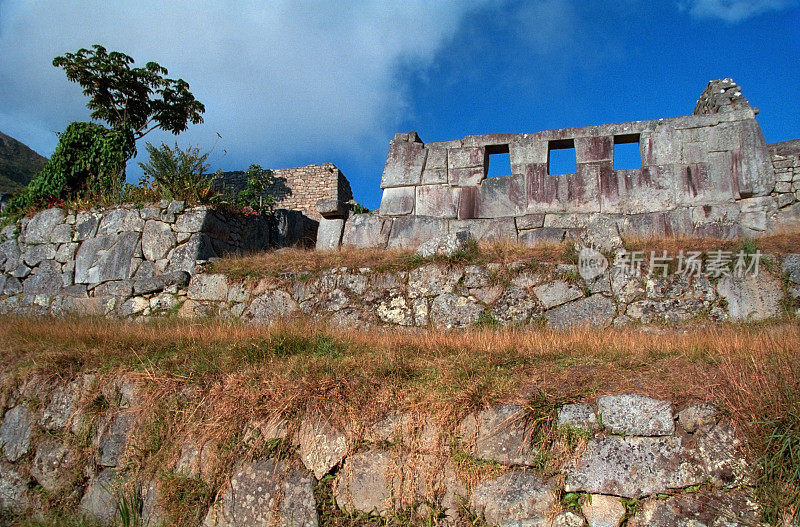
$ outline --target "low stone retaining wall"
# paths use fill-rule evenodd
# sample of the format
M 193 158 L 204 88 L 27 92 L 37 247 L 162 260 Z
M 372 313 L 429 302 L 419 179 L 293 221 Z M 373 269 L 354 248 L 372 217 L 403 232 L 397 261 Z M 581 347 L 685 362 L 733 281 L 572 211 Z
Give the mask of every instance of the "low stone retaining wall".
M 198 511 L 206 526 L 292 525 L 317 526 L 321 510 L 386 515 L 397 509 L 446 523 L 466 514 L 484 518 L 491 525 L 581 526 L 588 524 L 616 526 L 625 517 L 630 525 L 667 526 L 687 524 L 718 525 L 756 525 L 760 508 L 753 498 L 752 471 L 742 452 L 743 442 L 725 416 L 709 403 L 676 408 L 670 402 L 634 394 L 606 395 L 594 401 L 554 407 L 543 414 L 524 404 L 504 404 L 469 414 L 452 430 L 445 430 L 422 415 L 390 414 L 365 428 L 342 429 L 326 416 L 308 415 L 292 422 L 280 417 L 249 423 L 239 438 L 264 445 L 284 445 L 261 456 L 223 469 L 211 462 L 225 446 L 186 439 L 176 465 L 132 468 L 146 442 L 153 418 L 141 403 L 141 385 L 125 377 L 101 387 L 93 374 L 54 384 L 37 376 L 16 386 L 6 386 L 0 404 L 3 415 L 0 425 L 0 506 L 24 515 L 49 495 L 63 495 L 66 502 L 79 503 L 79 510 L 108 524 L 114 520 L 122 499 L 142 508 L 143 525 L 169 524 L 170 513 L 164 487 L 176 478 L 199 484 L 225 483 L 211 491 L 217 497 L 209 510 Z M 457 459 L 490 468 L 476 480 L 470 480 L 459 467 Z M 546 441 L 534 431 L 543 420 L 556 423 L 555 435 Z M 321 484 L 332 494 L 331 502 L 319 503 Z M 185 403 L 203 395 L 186 392 Z M 100 393 L 110 406 L 96 404 Z
M 244 215 L 205 207 L 187 207 L 180 201 L 164 202 L 139 207 L 127 206 L 112 209 L 74 212 L 55 208 L 43 211 L 14 225 L 7 226 L 0 231 L 0 312 L 25 312 L 35 314 L 85 313 L 126 315 L 140 312 L 141 299 L 125 304 L 126 300 L 167 291 L 175 292 L 186 285 L 198 261 L 237 253 L 264 250 L 270 247 L 294 244 L 305 235 L 302 214 L 296 211 L 277 211 L 274 218 Z M 171 306 L 165 296 L 159 306 L 167 309 Z

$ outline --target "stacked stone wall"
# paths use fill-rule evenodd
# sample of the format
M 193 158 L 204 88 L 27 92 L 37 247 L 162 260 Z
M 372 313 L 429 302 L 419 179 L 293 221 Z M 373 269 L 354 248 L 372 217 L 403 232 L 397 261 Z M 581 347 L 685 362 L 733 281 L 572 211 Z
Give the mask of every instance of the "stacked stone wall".
M 203 207 L 188 208 L 180 201 L 164 202 L 139 207 L 129 206 L 106 210 L 68 211 L 56 208 L 46 210 L 2 229 L 0 239 L 0 311 L 39 314 L 81 313 L 126 315 L 155 307 L 167 309 L 174 305 L 169 294 L 159 295 L 186 286 L 197 262 L 224 255 L 265 249 L 270 246 L 271 231 L 275 230 L 267 217 L 246 216 Z
M 760 508 L 753 491 L 753 469 L 746 459 L 742 440 L 728 418 L 711 403 L 676 406 L 669 401 L 629 393 L 604 395 L 596 399 L 557 407 L 557 442 L 561 447 L 548 447 L 538 441 L 535 426 L 524 404 L 504 404 L 469 413 L 452 431 L 421 415 L 392 413 L 362 428 L 344 429 L 324 414 L 288 418 L 276 414 L 271 420 L 251 420 L 242 439 L 250 445 L 282 444 L 295 446 L 284 452 L 244 459 L 231 468 L 213 462 L 225 446 L 190 436 L 173 445 L 169 435 L 159 448 L 173 448 L 181 457 L 165 466 L 137 466 L 135 461 L 152 430 L 153 407 L 142 403 L 147 386 L 132 375 L 102 385 L 93 373 L 54 382 L 37 375 L 20 383 L 5 383 L 0 394 L 0 509 L 9 509 L 20 518 L 40 509 L 40 501 L 60 494 L 70 513 L 116 525 L 123 503 L 140 504 L 142 525 L 168 525 L 173 512 L 164 497 L 176 481 L 196 481 L 196 485 L 222 484 L 210 506 L 200 499 L 195 512 L 205 526 L 300 525 L 310 527 L 320 524 L 319 513 L 387 516 L 399 509 L 450 524 L 467 512 L 491 525 L 758 525 Z M 555 473 L 541 471 L 541 456 L 547 457 L 545 448 L 563 448 L 567 437 L 585 437 L 585 448 L 561 456 Z M 461 478 L 454 454 L 495 468 L 474 483 Z M 180 391 L 183 405 L 202 405 L 203 397 L 214 397 L 200 389 Z M 330 484 L 332 498 L 320 503 L 313 489 Z M 561 502 L 566 493 L 582 498 L 574 503 Z M 101 409 L 91 404 L 98 399 L 112 402 Z
M 776 180 L 774 189 L 770 196 L 775 200 L 778 219 L 776 223 L 786 229 L 800 227 L 800 139 L 791 141 L 776 143 L 768 145 Z
M 340 203 L 345 203 L 353 199 L 352 191 L 349 182 L 338 168 L 329 162 L 325 164 L 273 170 L 274 183 L 264 191 L 264 196 L 272 196 L 276 199 L 275 208 L 300 211 L 305 215 L 318 222 L 322 217 L 315 208 L 319 200 L 334 200 Z M 240 189 L 245 188 L 246 180 L 245 172 L 228 172 L 223 174 L 222 181 L 227 188 Z

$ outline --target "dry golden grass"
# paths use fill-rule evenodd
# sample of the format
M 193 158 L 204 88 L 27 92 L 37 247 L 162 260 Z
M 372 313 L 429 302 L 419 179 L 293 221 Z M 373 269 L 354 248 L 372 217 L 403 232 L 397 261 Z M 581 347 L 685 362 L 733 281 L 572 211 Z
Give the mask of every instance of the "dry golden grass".
M 465 251 L 450 258 L 438 257 L 431 259 L 424 259 L 407 250 L 361 249 L 346 248 L 339 251 L 320 252 L 309 249 L 287 248 L 248 255 L 227 257 L 213 262 L 209 270 L 238 278 L 278 277 L 285 273 L 306 273 L 314 275 L 331 268 L 344 267 L 355 269 L 367 267 L 378 270 L 409 270 L 431 261 L 456 264 L 478 264 L 492 262 L 507 264 L 514 262 L 576 263 L 577 256 L 572 242 L 557 243 L 545 243 L 532 247 L 502 242 L 474 244 Z M 719 249 L 733 251 L 758 249 L 763 253 L 781 255 L 797 251 L 800 246 L 800 232 L 783 232 L 749 240 L 737 239 L 729 240 L 691 237 L 627 238 L 623 242 L 627 250 L 660 253 L 665 250 L 674 257 L 681 250 L 706 252 Z
M 468 411 L 500 402 L 518 401 L 540 415 L 566 401 L 591 400 L 602 394 L 632 392 L 673 400 L 678 406 L 704 401 L 719 405 L 750 440 L 750 455 L 755 460 L 769 450 L 770 425 L 797 410 L 800 390 L 800 326 L 795 321 L 753 325 L 703 325 L 666 328 L 583 330 L 561 333 L 540 329 L 471 329 L 452 332 L 380 330 L 357 332 L 329 328 L 308 320 L 293 320 L 266 329 L 217 320 L 195 322 L 175 320 L 135 323 L 98 319 L 33 319 L 0 316 L 0 351 L 3 391 L 24 379 L 38 377 L 49 383 L 61 382 L 85 372 L 96 373 L 103 383 L 123 375 L 137 380 L 142 390 L 141 414 L 147 416 L 136 440 L 134 467 L 173 467 L 186 437 L 217 445 L 218 478 L 222 478 L 238 460 L 261 456 L 274 445 L 246 439 L 248 424 L 280 416 L 296 427 L 302 414 L 321 412 L 358 437 L 358 432 L 389 412 L 406 411 L 451 431 Z M 786 510 L 785 496 L 797 495 L 799 486 L 784 477 L 765 493 L 783 497 L 774 510 Z M 542 433 L 553 435 L 546 425 Z M 210 489 L 219 489 L 220 479 Z

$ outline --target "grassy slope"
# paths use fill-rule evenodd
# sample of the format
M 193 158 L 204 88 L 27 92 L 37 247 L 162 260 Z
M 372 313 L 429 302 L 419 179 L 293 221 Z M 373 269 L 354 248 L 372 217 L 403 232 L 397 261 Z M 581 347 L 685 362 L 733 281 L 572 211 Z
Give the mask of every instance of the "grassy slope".
M 25 187 L 36 173 L 43 167 L 47 160 L 22 143 L 0 132 L 0 193 L 14 193 Z
M 133 461 L 143 470 L 174 466 L 184 437 L 199 437 L 223 445 L 240 445 L 219 459 L 221 475 L 243 456 L 257 456 L 260 446 L 241 446 L 241 433 L 248 423 L 280 415 L 294 423 L 307 412 L 330 411 L 344 428 L 357 431 L 392 411 L 406 411 L 451 431 L 468 411 L 504 401 L 518 401 L 532 408 L 554 408 L 563 402 L 590 399 L 606 393 L 635 392 L 672 400 L 679 405 L 697 401 L 713 401 L 732 417 L 738 429 L 749 438 L 749 455 L 766 469 L 759 485 L 761 498 L 775 516 L 800 504 L 800 482 L 792 475 L 793 463 L 778 446 L 785 443 L 800 450 L 800 386 L 799 325 L 793 322 L 755 325 L 727 325 L 672 329 L 660 328 L 555 333 L 547 330 L 475 329 L 453 332 L 386 331 L 344 332 L 301 320 L 266 329 L 219 321 L 192 322 L 168 320 L 138 324 L 92 319 L 34 320 L 3 316 L 0 320 L 0 357 L 6 385 L 36 374 L 62 381 L 83 372 L 97 372 L 102 379 L 126 375 L 137 379 L 145 386 L 144 408 L 160 426 L 146 442 L 155 445 Z

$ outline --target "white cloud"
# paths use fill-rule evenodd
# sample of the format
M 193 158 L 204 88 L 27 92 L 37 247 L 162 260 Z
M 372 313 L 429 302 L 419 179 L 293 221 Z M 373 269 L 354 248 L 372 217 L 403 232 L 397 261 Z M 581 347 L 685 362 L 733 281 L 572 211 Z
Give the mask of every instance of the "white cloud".
M 400 3 L 368 2 L 222 1 L 210 2 L 146 0 L 110 2 L 106 0 L 71 2 L 0 0 L 0 129 L 48 155 L 57 143 L 53 131 L 61 131 L 71 120 L 88 120 L 85 96 L 51 62 L 55 56 L 97 43 L 130 55 L 141 62 L 153 60 L 168 68 L 171 76 L 187 79 L 195 96 L 206 105 L 205 125 L 191 127 L 178 141 L 210 148 L 221 133 L 220 147 L 228 152 L 223 164 L 243 167 L 254 161 L 272 167 L 288 159 L 306 158 L 304 162 L 323 162 L 331 159 L 318 157 L 341 149 L 352 153 L 377 146 L 381 157 L 395 121 L 410 109 L 406 82 L 396 76 L 399 65 L 419 70 L 429 66 L 438 51 L 457 30 L 463 17 L 478 6 L 473 3 L 430 2 L 413 0 Z M 150 141 L 173 140 L 170 135 L 155 135 Z
M 691 0 L 678 4 L 682 10 L 688 10 L 692 16 L 705 19 L 716 18 L 723 20 L 729 23 L 737 23 L 766 12 L 786 9 L 796 5 L 796 0 Z

